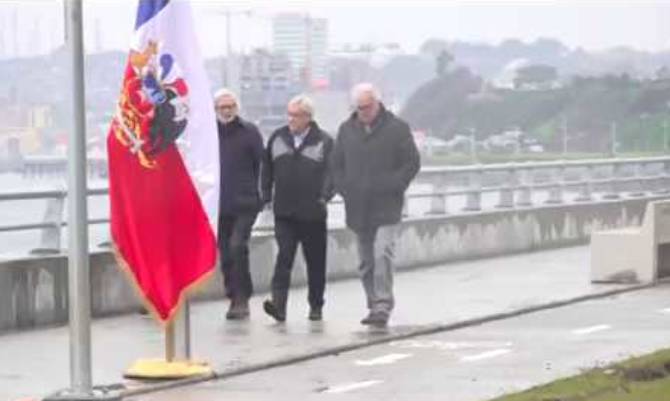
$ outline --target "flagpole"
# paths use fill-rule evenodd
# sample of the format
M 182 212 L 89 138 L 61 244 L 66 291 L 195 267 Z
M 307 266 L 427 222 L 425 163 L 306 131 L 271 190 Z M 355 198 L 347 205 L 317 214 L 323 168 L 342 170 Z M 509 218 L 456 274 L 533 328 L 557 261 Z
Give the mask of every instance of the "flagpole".
M 185 300 L 173 320 L 168 323 L 165 328 L 165 358 L 167 362 L 182 361 L 189 361 L 191 356 L 190 341 L 190 309 L 189 302 Z
M 83 395 L 92 394 L 90 312 L 90 279 L 88 257 L 87 203 L 86 192 L 86 147 L 84 67 L 84 52 L 82 28 L 82 0 L 67 0 L 65 3 L 67 40 L 71 66 L 71 104 L 74 123 L 69 132 L 68 143 L 68 270 L 69 296 L 70 346 L 70 384 L 72 393 Z

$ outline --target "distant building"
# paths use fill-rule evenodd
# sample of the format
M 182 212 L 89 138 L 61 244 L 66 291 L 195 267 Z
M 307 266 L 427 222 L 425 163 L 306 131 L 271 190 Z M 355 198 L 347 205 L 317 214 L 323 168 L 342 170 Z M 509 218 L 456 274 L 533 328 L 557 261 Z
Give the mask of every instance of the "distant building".
M 293 73 L 309 88 L 317 86 L 327 86 L 328 80 L 328 70 L 327 55 L 329 42 L 328 37 L 328 19 L 313 18 L 306 14 L 294 13 L 283 13 L 273 17 L 272 30 L 272 42 L 274 51 L 287 56 L 291 64 Z
M 276 127 L 277 123 L 285 120 L 286 108 L 288 100 L 299 92 L 299 85 L 292 72 L 291 63 L 286 55 L 258 49 L 240 59 L 240 99 L 245 117 L 259 124 L 262 132 L 267 136 L 270 130 Z

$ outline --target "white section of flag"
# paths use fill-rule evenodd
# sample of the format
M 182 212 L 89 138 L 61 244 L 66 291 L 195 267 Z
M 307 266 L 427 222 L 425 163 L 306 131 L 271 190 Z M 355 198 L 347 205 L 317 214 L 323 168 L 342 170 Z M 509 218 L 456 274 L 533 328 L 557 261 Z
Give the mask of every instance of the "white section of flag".
M 172 54 L 189 88 L 189 102 L 188 123 L 184 133 L 177 139 L 177 145 L 187 170 L 201 201 L 215 235 L 218 226 L 219 180 L 219 156 L 218 137 L 211 90 L 202 59 L 194 27 L 190 1 L 171 1 L 152 18 L 143 24 L 135 31 L 131 45 L 134 50 L 144 49 L 149 40 L 160 38 L 159 54 L 166 53 Z

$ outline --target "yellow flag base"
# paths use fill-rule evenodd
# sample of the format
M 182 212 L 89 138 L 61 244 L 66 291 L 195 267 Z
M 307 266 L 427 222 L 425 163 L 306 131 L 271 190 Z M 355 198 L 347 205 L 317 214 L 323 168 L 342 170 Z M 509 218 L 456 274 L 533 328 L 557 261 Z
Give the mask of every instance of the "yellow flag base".
M 124 373 L 124 377 L 129 379 L 150 380 L 175 380 L 189 378 L 197 376 L 213 375 L 213 369 L 205 362 L 183 361 L 173 361 L 169 362 L 163 359 L 142 359 L 137 361 Z

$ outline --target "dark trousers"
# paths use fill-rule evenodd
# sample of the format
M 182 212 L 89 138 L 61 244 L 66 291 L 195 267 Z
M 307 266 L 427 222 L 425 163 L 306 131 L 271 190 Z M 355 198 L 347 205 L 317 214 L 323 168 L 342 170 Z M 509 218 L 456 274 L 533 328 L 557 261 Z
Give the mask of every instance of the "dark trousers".
M 219 219 L 219 237 L 218 241 L 221 259 L 221 267 L 224 279 L 225 295 L 231 299 L 247 299 L 251 296 L 253 289 L 249 265 L 249 241 L 252 227 L 257 217 L 257 213 L 242 213 L 235 215 L 222 215 Z
M 326 264 L 326 247 L 327 229 L 325 220 L 309 221 L 298 220 L 292 218 L 276 217 L 274 227 L 276 240 L 279 248 L 272 282 L 273 294 L 283 295 L 285 299 L 290 284 L 292 268 L 298 243 L 302 245 L 303 254 L 307 267 L 308 289 L 308 302 L 312 308 L 321 308 L 324 303 Z

